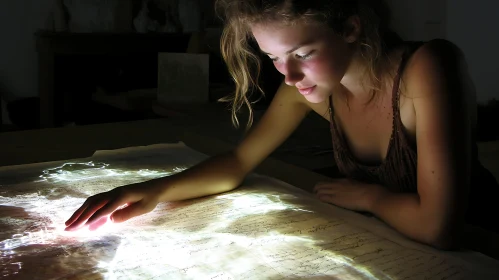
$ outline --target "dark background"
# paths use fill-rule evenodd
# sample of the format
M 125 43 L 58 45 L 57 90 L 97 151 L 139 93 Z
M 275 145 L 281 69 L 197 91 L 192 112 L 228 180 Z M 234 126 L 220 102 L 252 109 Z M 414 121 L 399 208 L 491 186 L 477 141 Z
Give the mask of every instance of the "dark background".
M 446 38 L 457 44 L 465 52 L 470 68 L 470 72 L 476 84 L 479 103 L 479 140 L 486 141 L 498 139 L 498 115 L 499 81 L 496 77 L 499 72 L 499 36 L 493 21 L 499 14 L 499 1 L 478 0 L 473 2 L 462 0 L 436 0 L 432 1 L 388 0 L 393 12 L 393 28 L 406 40 L 428 40 L 434 38 Z M 58 77 L 56 86 L 57 90 L 65 93 L 63 98 L 58 99 L 60 125 L 80 125 L 159 117 L 151 112 L 123 110 L 93 101 L 91 96 L 98 86 L 110 94 L 117 94 L 130 90 L 157 87 L 157 52 L 127 53 L 118 52 L 102 55 L 64 55 L 57 57 L 55 66 Z M 3 102 L 2 121 L 7 126 L 2 126 L 2 131 L 39 128 L 38 74 L 39 74 L 35 31 L 45 28 L 48 15 L 51 9 L 52 0 L 19 0 L 0 2 L 0 13 L 2 41 L 0 45 L 0 96 Z M 214 17 L 212 0 L 200 1 L 204 9 L 204 24 L 211 34 L 210 57 L 210 82 L 214 84 L 225 84 L 230 87 L 231 82 L 224 64 L 219 54 L 216 35 L 220 28 L 220 22 Z M 273 93 L 280 82 L 280 77 L 268 60 L 264 60 L 263 78 L 262 83 L 268 96 L 255 105 L 262 109 L 271 101 Z M 181 52 L 187 48 L 188 34 L 182 39 L 170 40 L 171 51 Z M 140 8 L 139 0 L 133 0 L 134 4 L 134 17 Z M 214 102 L 221 96 L 216 94 L 210 95 L 210 102 Z M 153 15 L 160 21 L 164 20 L 160 12 Z

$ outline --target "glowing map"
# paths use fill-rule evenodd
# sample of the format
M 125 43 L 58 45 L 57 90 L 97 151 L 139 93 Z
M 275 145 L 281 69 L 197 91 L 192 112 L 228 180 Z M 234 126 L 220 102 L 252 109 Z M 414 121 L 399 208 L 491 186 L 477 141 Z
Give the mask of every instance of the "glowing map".
M 160 149 L 146 149 L 136 152 L 103 153 L 90 159 L 69 162 L 0 169 L 0 247 L 1 253 L 0 276 L 7 279 L 255 279 L 466 279 L 472 275 L 477 279 L 497 279 L 497 266 L 483 269 L 461 259 L 404 246 L 359 227 L 353 226 L 343 219 L 334 216 L 335 207 L 320 202 L 312 196 L 298 189 L 268 177 L 253 175 L 237 190 L 222 195 L 175 203 L 161 203 L 153 212 L 121 224 L 108 223 L 94 232 L 87 228 L 76 232 L 64 232 L 64 221 L 82 204 L 87 196 L 122 185 L 169 175 L 189 167 L 206 157 L 180 144 L 164 146 Z

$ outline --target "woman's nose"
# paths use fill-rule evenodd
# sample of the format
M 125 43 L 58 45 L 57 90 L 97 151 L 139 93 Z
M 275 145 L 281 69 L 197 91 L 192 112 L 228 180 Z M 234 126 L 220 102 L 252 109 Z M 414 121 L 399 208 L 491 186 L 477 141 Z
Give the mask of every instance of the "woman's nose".
M 294 86 L 300 81 L 304 78 L 304 74 L 302 72 L 300 68 L 296 63 L 289 61 L 283 66 L 283 70 L 282 73 L 285 77 L 285 83 L 290 86 Z

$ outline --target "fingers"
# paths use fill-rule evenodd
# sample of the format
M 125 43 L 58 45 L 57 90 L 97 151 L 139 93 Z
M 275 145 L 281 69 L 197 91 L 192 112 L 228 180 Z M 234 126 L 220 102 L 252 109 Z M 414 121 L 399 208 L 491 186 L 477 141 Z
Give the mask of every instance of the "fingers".
M 319 194 L 321 195 L 318 195 L 319 200 L 320 200 L 327 203 L 333 203 L 334 205 L 335 200 L 333 195 Z
M 73 214 L 65 223 L 66 226 L 69 226 L 75 222 L 80 216 L 83 212 L 88 206 L 88 198 L 83 205 L 77 210 L 73 213 Z
M 340 188 L 338 185 L 330 183 L 320 183 L 315 186 L 314 190 L 315 194 L 319 200 L 320 200 L 327 203 L 335 203 L 336 198 L 335 195 L 337 195 L 339 191 L 340 192 L 339 188 Z
M 316 191 L 316 195 L 334 195 L 338 193 L 339 191 L 338 189 L 334 188 L 321 188 Z
M 340 186 L 340 184 L 338 184 L 331 182 L 318 182 L 314 187 L 314 193 L 317 194 L 325 192 L 329 192 L 327 193 L 332 194 L 335 192 L 337 192 L 337 190 Z
M 71 230 L 75 229 L 79 227 L 99 209 L 108 203 L 109 199 L 105 198 L 103 194 L 94 196 L 87 199 L 83 205 L 78 209 L 66 223 L 66 230 Z
M 324 202 L 331 203 L 335 203 L 336 198 L 335 195 L 336 195 L 340 192 L 341 192 L 342 185 L 334 182 L 320 182 L 315 185 L 314 190 L 315 195 L 319 198 L 318 199 Z
M 109 217 L 105 216 L 103 217 L 102 217 L 96 221 L 89 225 L 89 230 L 92 231 L 96 230 L 102 226 L 107 223 Z
M 101 207 L 97 210 L 91 215 L 86 223 L 87 224 L 91 224 L 102 217 L 110 214 L 120 207 L 121 207 L 127 203 L 132 203 L 136 201 L 134 201 L 125 195 L 122 195 L 107 203 Z
M 108 198 L 105 198 L 103 194 L 99 194 L 88 198 L 80 208 L 66 221 L 65 225 L 68 226 L 75 227 L 83 222 L 88 219 L 89 216 L 108 202 Z
M 150 197 L 146 195 L 148 193 L 143 190 L 136 191 L 135 188 L 139 185 L 131 185 L 124 187 L 116 188 L 111 191 L 93 196 L 87 199 L 84 203 L 65 223 L 67 231 L 75 230 L 83 225 L 88 225 L 92 228 L 97 228 L 106 222 L 108 215 L 115 222 L 122 222 L 139 215 L 149 212 L 154 209 L 157 204 L 155 197 Z
M 333 188 L 338 185 L 334 182 L 318 182 L 314 187 L 314 193 L 316 193 L 320 190 L 324 189 Z
M 150 206 L 146 205 L 142 202 L 137 202 L 119 210 L 116 210 L 110 217 L 113 222 L 118 223 L 124 222 L 134 217 L 147 213 L 151 211 L 155 208 L 155 205 Z

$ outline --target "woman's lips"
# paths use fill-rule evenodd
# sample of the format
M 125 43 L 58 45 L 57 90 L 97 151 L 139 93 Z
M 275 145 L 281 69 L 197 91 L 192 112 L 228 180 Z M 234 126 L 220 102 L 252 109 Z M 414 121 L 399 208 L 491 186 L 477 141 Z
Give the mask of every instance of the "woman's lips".
M 308 95 L 312 93 L 316 87 L 317 86 L 312 86 L 314 87 L 302 88 L 298 88 L 299 92 L 303 95 Z

